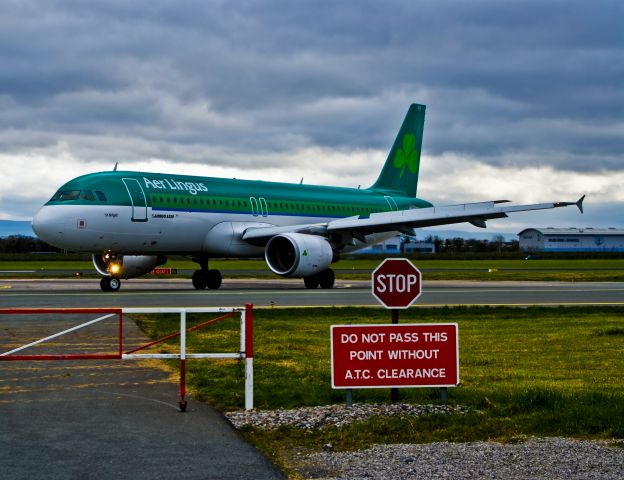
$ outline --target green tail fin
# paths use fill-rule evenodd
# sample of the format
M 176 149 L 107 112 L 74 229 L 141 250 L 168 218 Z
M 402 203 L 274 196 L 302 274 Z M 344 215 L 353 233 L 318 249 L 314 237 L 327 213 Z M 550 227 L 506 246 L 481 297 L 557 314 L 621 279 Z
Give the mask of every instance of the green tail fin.
M 377 180 L 369 189 L 415 198 L 417 186 L 425 115 L 425 105 L 412 104 L 409 109 L 380 174 Z

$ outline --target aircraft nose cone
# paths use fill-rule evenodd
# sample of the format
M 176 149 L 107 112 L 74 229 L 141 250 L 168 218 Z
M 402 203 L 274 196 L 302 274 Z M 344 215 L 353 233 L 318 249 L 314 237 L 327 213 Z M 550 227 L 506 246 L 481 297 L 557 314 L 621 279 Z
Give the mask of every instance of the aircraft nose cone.
M 42 240 L 48 243 L 56 246 L 63 235 L 63 225 L 53 208 L 49 206 L 43 206 L 34 216 L 32 222 L 32 228 L 36 235 Z
M 32 228 L 36 235 L 40 238 L 41 238 L 44 233 L 44 228 L 43 217 L 41 214 L 43 208 L 42 208 L 35 214 L 32 220 Z

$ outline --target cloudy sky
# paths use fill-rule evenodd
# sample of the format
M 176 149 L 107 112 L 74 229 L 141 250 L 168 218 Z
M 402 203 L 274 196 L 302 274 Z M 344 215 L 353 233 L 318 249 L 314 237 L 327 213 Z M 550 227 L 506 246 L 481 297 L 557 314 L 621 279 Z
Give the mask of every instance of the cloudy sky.
M 624 227 L 624 2 L 614 1 L 388 1 L 202 1 L 112 0 L 100 1 L 4 0 L 0 4 L 0 219 L 28 220 L 63 182 L 82 173 L 113 169 L 156 171 L 297 182 L 366 187 L 374 182 L 410 102 L 428 105 L 418 196 L 439 204 L 506 198 L 519 203 L 575 199 L 587 193 L 585 216 L 572 208 L 524 214 L 490 223 L 492 229 L 515 232 L 527 225 Z

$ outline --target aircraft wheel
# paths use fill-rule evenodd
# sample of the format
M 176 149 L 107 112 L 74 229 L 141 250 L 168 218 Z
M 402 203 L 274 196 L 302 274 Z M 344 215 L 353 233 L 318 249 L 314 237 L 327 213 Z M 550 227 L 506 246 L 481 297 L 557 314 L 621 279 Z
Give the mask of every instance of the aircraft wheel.
M 100 282 L 100 286 L 102 291 L 109 292 L 114 292 L 120 289 L 121 282 L 119 279 L 110 277 L 103 277 Z
M 320 281 L 319 277 L 320 276 L 315 274 L 307 277 L 304 277 L 304 282 L 305 286 L 309 289 L 316 289 L 319 285 Z
M 319 274 L 319 279 L 320 287 L 324 289 L 329 289 L 333 287 L 335 282 L 335 275 L 332 269 L 328 268 Z
M 109 278 L 109 287 L 110 291 L 116 292 L 117 291 L 120 289 L 121 283 L 120 279 L 116 278 Z
M 213 270 L 215 269 L 207 271 L 207 277 L 206 275 L 207 285 L 208 288 L 214 290 L 219 289 L 222 283 L 222 276 L 219 270 Z
M 206 288 L 207 286 L 207 275 L 206 275 L 204 270 L 196 270 L 193 274 L 192 279 L 192 283 L 195 289 L 202 290 Z

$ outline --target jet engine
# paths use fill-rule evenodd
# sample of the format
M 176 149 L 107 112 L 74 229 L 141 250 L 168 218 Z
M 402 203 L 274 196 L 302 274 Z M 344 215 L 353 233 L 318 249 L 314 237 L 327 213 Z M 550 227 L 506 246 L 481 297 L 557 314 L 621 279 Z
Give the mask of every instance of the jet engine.
M 265 248 L 265 259 L 270 269 L 278 275 L 285 277 L 307 277 L 321 272 L 327 269 L 332 262 L 334 254 L 329 242 L 323 237 L 313 235 L 296 233 L 284 233 L 270 239 Z
M 106 277 L 123 278 L 134 278 L 148 273 L 157 266 L 162 265 L 167 262 L 167 257 L 163 256 L 140 256 L 132 255 L 118 256 L 108 253 L 102 254 L 92 254 L 93 263 L 98 273 Z

